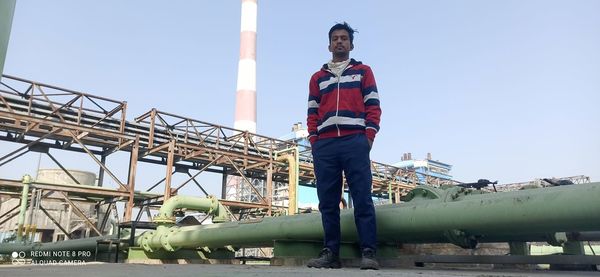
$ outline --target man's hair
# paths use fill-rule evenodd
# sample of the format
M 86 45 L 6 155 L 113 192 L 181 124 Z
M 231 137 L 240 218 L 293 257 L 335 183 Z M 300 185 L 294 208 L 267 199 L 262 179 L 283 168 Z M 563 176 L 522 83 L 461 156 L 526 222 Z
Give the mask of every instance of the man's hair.
M 339 30 L 346 30 L 348 33 L 351 44 L 353 44 L 354 34 L 356 32 L 358 32 L 355 29 L 351 28 L 349 24 L 346 22 L 342 22 L 344 23 L 338 23 L 333 26 L 329 31 L 328 36 L 328 41 L 330 44 L 331 40 L 331 36 L 334 31 Z

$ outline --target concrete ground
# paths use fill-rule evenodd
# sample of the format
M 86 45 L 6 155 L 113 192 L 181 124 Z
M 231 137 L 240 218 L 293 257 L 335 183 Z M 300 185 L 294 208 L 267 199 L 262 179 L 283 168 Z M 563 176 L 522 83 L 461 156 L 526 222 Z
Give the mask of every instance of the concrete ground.
M 118 264 L 89 263 L 82 265 L 32 265 L 22 266 L 0 265 L 0 277 L 29 277 L 33 276 L 56 277 L 86 276 L 129 277 L 174 276 L 182 277 L 187 276 L 282 276 L 290 277 L 297 276 L 341 276 L 345 277 L 360 276 L 412 276 L 427 277 L 431 276 L 450 277 L 466 276 L 481 277 L 512 277 L 535 276 L 600 276 L 598 272 L 577 272 L 545 271 L 541 270 L 533 271 L 500 270 L 430 269 L 386 269 L 375 271 L 362 271 L 356 268 L 330 269 L 312 269 L 304 267 L 297 267 L 250 265 L 212 265 L 202 264 L 174 265 L 170 264 L 162 265 Z

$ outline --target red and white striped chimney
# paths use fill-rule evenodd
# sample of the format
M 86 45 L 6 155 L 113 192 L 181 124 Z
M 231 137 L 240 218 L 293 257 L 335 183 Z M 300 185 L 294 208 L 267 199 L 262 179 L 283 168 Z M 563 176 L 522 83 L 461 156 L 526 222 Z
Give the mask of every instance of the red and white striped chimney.
M 235 120 L 233 128 L 256 133 L 256 45 L 257 13 L 257 0 L 242 0 L 240 46 L 240 57 L 238 67 Z

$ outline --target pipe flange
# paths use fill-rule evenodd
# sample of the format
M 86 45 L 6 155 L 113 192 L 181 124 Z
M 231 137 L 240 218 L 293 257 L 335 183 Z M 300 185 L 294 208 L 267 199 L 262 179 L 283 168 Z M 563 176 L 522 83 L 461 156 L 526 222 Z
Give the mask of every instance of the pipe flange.
M 157 223 L 158 224 L 175 224 L 176 220 L 177 219 L 173 216 L 159 215 L 153 218 L 153 222 Z
M 230 220 L 227 215 L 222 209 L 224 209 L 224 208 L 219 201 L 219 199 L 214 196 L 210 195 L 207 197 L 212 201 L 210 209 L 208 213 L 213 215 L 212 220 L 213 223 L 220 223 L 230 221 Z
M 217 211 L 219 207 L 219 203 L 217 198 L 216 197 L 212 195 L 208 195 L 208 197 L 207 198 L 211 200 L 211 205 L 207 213 L 208 214 L 212 214 L 216 211 Z
M 154 252 L 154 251 L 150 245 L 150 242 L 154 234 L 154 232 L 152 231 L 148 231 L 142 235 L 141 240 L 140 246 L 142 247 L 144 251 L 149 252 Z
M 173 252 L 174 252 L 180 249 L 180 247 L 174 248 L 169 242 L 169 237 L 179 232 L 180 232 L 179 228 L 175 227 L 171 228 L 170 227 L 168 231 L 160 237 L 160 241 L 162 248 L 168 251 Z
M 214 223 L 218 223 L 227 222 L 230 220 L 225 216 L 227 215 L 222 215 L 224 216 L 217 216 L 213 217 L 212 222 Z

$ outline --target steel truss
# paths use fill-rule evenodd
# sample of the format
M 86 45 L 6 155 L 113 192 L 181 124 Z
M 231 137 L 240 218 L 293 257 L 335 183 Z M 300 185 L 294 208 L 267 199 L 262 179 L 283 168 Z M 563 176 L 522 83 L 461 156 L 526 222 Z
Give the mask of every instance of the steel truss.
M 64 193 L 63 200 L 69 202 L 71 198 L 90 201 L 91 197 L 101 197 L 101 203 L 125 202 L 125 209 L 122 221 L 132 221 L 133 207 L 148 211 L 148 207 L 156 206 L 177 193 L 183 187 L 192 183 L 206 195 L 206 190 L 195 178 L 204 172 L 223 174 L 223 191 L 228 176 L 237 176 L 241 181 L 241 185 L 254 196 L 246 201 L 222 200 L 220 201 L 239 217 L 250 210 L 261 210 L 269 216 L 273 210 L 286 208 L 272 205 L 273 182 L 288 183 L 288 163 L 276 160 L 276 153 L 289 149 L 299 149 L 291 154 L 298 155 L 298 178 L 301 185 L 314 186 L 315 182 L 310 149 L 297 144 L 205 122 L 153 109 L 130 121 L 126 120 L 127 103 L 6 75 L 4 75 L 0 84 L 0 140 L 22 144 L 19 148 L 0 157 L 0 166 L 7 164 L 30 151 L 46 153 L 61 169 L 66 170 L 55 157 L 51 155 L 50 149 L 86 153 L 99 167 L 99 187 L 71 186 L 35 183 L 31 186 L 40 190 Z M 372 161 L 374 194 L 387 196 L 396 203 L 404 193 L 419 183 L 416 172 Z M 154 195 L 135 192 L 137 162 L 165 165 L 165 177 L 146 191 L 161 187 L 163 192 Z M 119 151 L 129 153 L 129 170 L 126 179 L 119 178 L 105 162 L 108 156 Z M 19 181 L 0 179 L 0 192 L 9 194 L 19 190 L 22 186 Z M 181 184 L 174 184 L 172 177 L 175 173 L 186 174 L 189 178 Z M 436 185 L 447 184 L 454 182 L 427 176 L 427 183 Z M 106 175 L 114 181 L 116 188 L 103 188 Z M 266 190 L 256 186 L 256 179 L 266 185 Z M 74 183 L 80 183 L 72 176 Z

